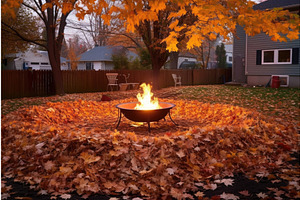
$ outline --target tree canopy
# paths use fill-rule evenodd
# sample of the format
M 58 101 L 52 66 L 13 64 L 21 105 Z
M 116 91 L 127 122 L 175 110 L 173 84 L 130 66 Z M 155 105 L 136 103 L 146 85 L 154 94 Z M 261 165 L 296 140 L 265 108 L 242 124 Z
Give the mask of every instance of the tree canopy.
M 159 20 L 161 11 L 168 9 L 170 13 L 168 19 L 173 22 L 167 27 L 171 30 L 162 42 L 166 42 L 168 51 L 177 51 L 178 38 L 183 35 L 188 39 L 186 46 L 189 50 L 195 46 L 200 46 L 207 35 L 211 39 L 215 39 L 218 34 L 226 39 L 231 33 L 235 34 L 235 28 L 238 24 L 244 27 L 247 34 L 251 36 L 263 32 L 271 36 L 273 41 L 286 41 L 288 38 L 293 40 L 298 38 L 299 16 L 281 8 L 277 8 L 270 10 L 253 10 L 255 3 L 248 0 L 195 0 L 191 1 L 175 0 L 133 0 L 127 1 L 111 0 L 110 5 L 106 1 L 92 0 L 48 0 L 43 4 L 42 9 L 52 8 L 55 4 L 61 9 L 64 14 L 76 9 L 76 15 L 81 21 L 87 13 L 95 13 L 101 15 L 106 24 L 109 24 L 112 16 L 116 16 L 120 19 L 124 20 L 124 26 L 128 32 L 135 32 L 141 23 L 148 21 L 154 22 Z M 4 4 L 2 2 L 2 13 L 8 13 L 14 16 L 14 8 L 18 7 L 23 0 L 6 0 Z M 179 19 L 183 16 L 187 16 L 189 14 L 197 18 L 189 24 L 185 23 L 180 23 Z M 177 9 L 171 10 L 167 7 L 171 3 L 177 5 Z M 103 15 L 103 8 L 109 8 L 108 12 Z
M 183 1 L 177 0 L 151 0 L 147 1 L 139 0 L 132 0 L 130 1 L 116 1 L 115 5 L 111 7 L 109 13 L 105 18 L 109 19 L 112 13 L 118 13 L 118 16 L 126 21 L 125 26 L 128 31 L 136 31 L 136 27 L 146 21 L 158 21 L 160 16 L 161 11 L 169 9 L 167 5 L 171 2 L 177 5 L 179 9 L 171 10 L 168 19 L 172 21 L 167 27 L 171 30 L 168 35 L 163 41 L 167 43 L 167 51 L 178 51 L 178 38 L 184 35 L 188 40 L 185 46 L 189 49 L 201 45 L 207 35 L 212 40 L 219 35 L 227 39 L 231 33 L 235 34 L 236 25 L 240 25 L 244 27 L 247 34 L 251 36 L 263 32 L 267 34 L 275 41 L 285 41 L 288 39 L 298 39 L 299 15 L 289 13 L 289 11 L 278 8 L 271 10 L 253 10 L 255 3 L 247 0 L 204 0 Z M 180 23 L 180 18 L 188 15 L 193 16 L 197 20 L 192 20 L 188 23 Z
M 39 28 L 37 18 L 33 16 L 31 12 L 27 9 L 23 7 L 19 8 L 21 9 L 16 9 L 16 14 L 14 18 L 12 18 L 8 15 L 2 15 L 1 22 L 1 45 L 2 55 L 4 54 L 15 53 L 19 51 L 24 51 L 28 48 L 30 44 L 28 41 L 29 38 L 34 41 L 42 42 L 42 38 L 40 36 Z

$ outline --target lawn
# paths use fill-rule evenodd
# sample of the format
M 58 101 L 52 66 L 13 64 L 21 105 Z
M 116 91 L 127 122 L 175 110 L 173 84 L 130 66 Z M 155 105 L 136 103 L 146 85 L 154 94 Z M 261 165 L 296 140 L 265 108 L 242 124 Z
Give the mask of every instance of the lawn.
M 299 198 L 299 167 L 297 160 L 298 155 L 299 107 L 299 89 L 281 88 L 277 89 L 227 86 L 221 85 L 168 88 L 156 91 L 153 93 L 161 101 L 173 103 L 177 106 L 171 110 L 172 118 L 179 124 L 176 126 L 168 120 L 151 124 L 152 132 L 147 133 L 147 126 L 133 123 L 126 119 L 122 120 L 119 128 L 115 131 L 115 123 L 118 114 L 115 105 L 119 103 L 136 101 L 135 97 L 138 91 L 82 94 L 70 94 L 63 96 L 2 100 L 2 196 L 7 197 L 27 196 L 24 194 L 14 194 L 17 182 L 26 183 L 44 199 L 56 196 L 63 199 L 87 197 L 112 199 L 145 198 L 156 199 L 172 197 L 178 199 L 186 198 L 191 199 L 274 199 Z M 109 96 L 113 101 L 101 101 L 102 94 Z
M 278 116 L 293 120 L 299 120 L 300 89 L 284 88 L 275 89 L 260 87 L 242 87 L 218 85 L 209 85 L 207 86 L 197 86 L 173 88 L 166 88 L 155 92 L 155 95 L 160 98 L 182 99 L 195 100 L 202 102 L 229 104 L 246 108 L 254 108 L 267 115 Z M 4 115 L 21 107 L 24 107 L 32 105 L 39 105 L 48 102 L 55 102 L 80 100 L 92 100 L 97 101 L 101 100 L 101 94 L 109 95 L 114 100 L 135 97 L 137 91 L 130 91 L 132 92 L 95 93 L 73 94 L 68 94 L 62 97 L 60 96 L 33 98 L 27 98 L 7 100 L 2 100 L 2 105 L 1 114 Z

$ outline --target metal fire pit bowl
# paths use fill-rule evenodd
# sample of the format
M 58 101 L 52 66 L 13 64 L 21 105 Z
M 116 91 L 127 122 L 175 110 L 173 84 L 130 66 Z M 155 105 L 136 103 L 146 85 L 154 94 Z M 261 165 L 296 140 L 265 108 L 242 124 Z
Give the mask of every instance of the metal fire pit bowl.
M 148 124 L 148 130 L 150 133 L 150 122 L 158 121 L 164 118 L 165 120 L 165 117 L 168 113 L 172 122 L 176 125 L 177 125 L 173 120 L 171 117 L 170 113 L 170 109 L 171 109 L 176 106 L 175 105 L 171 103 L 163 102 L 159 102 L 160 108 L 161 109 L 143 110 L 134 109 L 138 102 L 131 102 L 127 103 L 122 103 L 115 106 L 119 109 L 119 111 L 116 129 L 119 125 L 121 121 L 122 115 L 122 114 L 128 119 L 135 122 L 147 122 Z

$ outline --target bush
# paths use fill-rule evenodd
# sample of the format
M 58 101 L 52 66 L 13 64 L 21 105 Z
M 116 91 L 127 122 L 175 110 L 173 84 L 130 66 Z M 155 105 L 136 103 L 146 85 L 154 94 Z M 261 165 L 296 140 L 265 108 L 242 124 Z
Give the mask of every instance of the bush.
M 127 56 L 127 52 L 122 50 L 121 50 L 117 52 L 115 52 L 112 56 L 112 60 L 114 65 L 114 69 L 129 69 L 129 61 Z

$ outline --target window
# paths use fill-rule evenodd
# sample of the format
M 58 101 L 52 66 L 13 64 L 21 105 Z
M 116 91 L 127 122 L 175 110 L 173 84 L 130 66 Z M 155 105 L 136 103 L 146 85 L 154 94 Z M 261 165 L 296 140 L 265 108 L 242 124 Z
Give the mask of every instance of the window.
M 93 63 L 91 62 L 87 62 L 86 65 L 86 70 L 93 70 Z
M 290 64 L 291 60 L 291 54 L 290 50 L 279 50 L 278 53 L 278 62 L 280 63 L 285 62 L 289 62 Z
M 262 50 L 262 64 L 292 64 L 292 50 L 290 49 L 277 49 L 273 50 Z
M 41 65 L 48 65 L 50 64 L 46 62 L 42 62 Z
M 31 62 L 31 65 L 39 65 L 39 62 Z
M 232 62 L 232 56 L 229 56 L 228 61 L 231 62 Z

